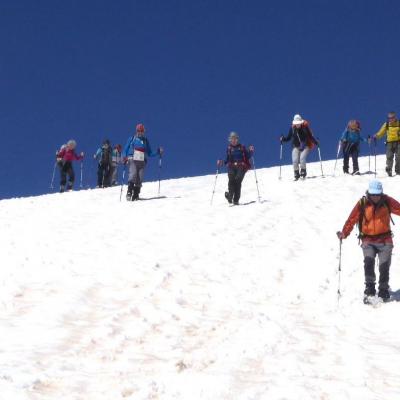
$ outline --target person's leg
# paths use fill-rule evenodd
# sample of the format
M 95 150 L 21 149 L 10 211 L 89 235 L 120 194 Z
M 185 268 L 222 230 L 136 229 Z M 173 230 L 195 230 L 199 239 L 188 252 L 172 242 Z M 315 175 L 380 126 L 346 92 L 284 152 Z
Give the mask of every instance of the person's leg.
M 136 174 L 136 167 L 135 163 L 133 159 L 129 159 L 128 162 L 128 184 L 127 195 L 126 193 L 127 200 L 131 200 L 134 186 L 134 181 Z
M 65 163 L 61 165 L 60 170 L 60 192 L 64 192 L 65 191 L 65 187 L 67 179 L 67 172 L 66 163 Z
M 68 179 L 67 190 L 71 190 L 73 186 L 75 178 L 75 174 L 73 169 L 72 162 L 68 162 L 67 165 L 67 171 Z
M 355 174 L 359 173 L 359 166 L 358 161 L 359 149 L 358 145 L 355 144 L 351 150 L 351 154 L 353 167 L 353 174 Z
M 299 171 L 300 157 L 300 152 L 299 148 L 294 147 L 292 151 L 292 160 L 294 172 L 294 176 L 296 180 L 299 179 L 300 175 Z
M 117 164 L 113 162 L 111 168 L 111 185 L 115 185 L 117 182 L 117 174 L 118 168 Z
M 136 171 L 136 173 L 134 181 L 134 190 L 132 198 L 132 200 L 137 200 L 139 197 L 139 195 L 141 188 L 144 176 L 145 162 L 143 161 L 135 161 Z
M 234 195 L 233 200 L 234 204 L 238 204 L 241 194 L 241 187 L 244 176 L 246 172 L 244 169 L 240 168 L 238 168 L 237 171 L 235 178 L 235 184 Z
M 310 149 L 309 147 L 305 147 L 301 152 L 300 157 L 300 176 L 304 178 L 305 178 L 307 174 L 306 169 L 306 160 L 308 155 L 310 151 Z
M 98 164 L 97 177 L 97 185 L 98 187 L 102 187 L 103 185 L 103 172 L 104 174 L 103 166 L 100 164 Z
M 389 289 L 389 272 L 391 263 L 391 259 L 393 246 L 392 244 L 382 244 L 378 246 L 379 254 L 378 252 L 379 262 L 379 275 L 378 296 L 385 300 L 390 298 Z
M 349 145 L 346 141 L 346 143 L 343 147 L 343 172 L 345 173 L 349 173 L 349 153 L 348 148 L 349 150 Z
M 396 142 L 395 149 L 395 173 L 398 175 L 400 175 L 400 143 L 398 142 Z
M 368 244 L 363 243 L 361 247 L 362 247 L 364 258 L 364 263 L 365 285 L 365 289 L 364 294 L 368 296 L 372 296 L 376 294 L 375 285 L 376 280 L 375 269 L 375 259 L 377 252 L 377 250 L 374 245 Z
M 237 169 L 232 167 L 228 169 L 228 192 L 225 192 L 225 196 L 229 203 L 232 203 L 233 198 L 235 190 L 235 181 L 236 173 Z
M 391 175 L 392 177 L 393 158 L 394 158 L 395 148 L 394 143 L 390 142 L 389 141 L 386 145 L 386 171 L 390 177 Z

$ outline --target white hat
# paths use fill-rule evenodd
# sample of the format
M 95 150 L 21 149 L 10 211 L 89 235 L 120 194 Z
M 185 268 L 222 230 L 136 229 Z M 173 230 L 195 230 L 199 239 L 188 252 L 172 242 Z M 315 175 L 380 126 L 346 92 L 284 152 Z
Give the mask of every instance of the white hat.
M 302 115 L 296 114 L 293 118 L 292 124 L 295 125 L 303 124 L 304 122 L 304 121 L 301 116 Z

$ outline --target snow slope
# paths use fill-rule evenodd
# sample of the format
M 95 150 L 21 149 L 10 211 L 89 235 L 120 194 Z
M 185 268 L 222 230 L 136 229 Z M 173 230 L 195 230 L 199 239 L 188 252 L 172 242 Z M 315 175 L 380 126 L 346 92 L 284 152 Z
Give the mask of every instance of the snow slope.
M 167 198 L 131 203 L 119 200 L 119 188 L 91 190 L 1 201 L 0 338 L 0 399 L 85 399 L 172 399 L 371 400 L 400 399 L 400 341 L 399 337 L 400 257 L 395 246 L 391 274 L 391 284 L 395 301 L 373 308 L 362 304 L 363 278 L 362 255 L 354 232 L 342 247 L 341 300 L 337 301 L 339 244 L 334 233 L 341 228 L 351 209 L 365 191 L 371 176 L 342 176 L 338 162 L 337 177 L 320 178 L 320 164 L 308 165 L 309 175 L 318 177 L 293 183 L 291 166 L 283 167 L 283 180 L 278 180 L 278 168 L 259 169 L 258 176 L 262 201 L 250 203 L 258 197 L 252 170 L 244 179 L 242 206 L 229 207 L 223 196 L 227 180 L 225 173 L 219 176 L 213 206 L 210 202 L 214 175 L 162 182 L 162 193 Z M 399 177 L 387 178 L 380 169 L 385 192 L 400 199 Z M 144 183 L 143 198 L 157 194 L 157 183 Z M 324 163 L 325 173 L 332 174 L 334 161 Z M 362 169 L 368 168 L 368 158 L 360 160 Z M 396 243 L 399 237 L 399 223 L 394 228 Z M 379 156 L 378 164 L 383 170 L 384 159 Z

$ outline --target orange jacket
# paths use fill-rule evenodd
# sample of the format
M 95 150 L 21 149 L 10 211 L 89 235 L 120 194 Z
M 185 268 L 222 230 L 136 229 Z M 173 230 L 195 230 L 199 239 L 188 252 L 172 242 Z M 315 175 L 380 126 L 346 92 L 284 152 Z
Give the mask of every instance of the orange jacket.
M 400 215 L 400 203 L 387 195 L 383 195 L 382 200 L 376 205 L 366 198 L 364 209 L 364 215 L 362 223 L 361 231 L 363 235 L 366 235 L 366 239 L 370 241 L 374 241 L 373 236 L 378 236 L 375 240 L 382 240 L 382 234 L 388 233 L 388 235 L 385 239 L 391 238 L 390 229 L 390 213 Z M 359 200 L 349 215 L 349 216 L 343 227 L 342 232 L 345 238 L 350 234 L 355 224 L 359 222 L 362 208 Z

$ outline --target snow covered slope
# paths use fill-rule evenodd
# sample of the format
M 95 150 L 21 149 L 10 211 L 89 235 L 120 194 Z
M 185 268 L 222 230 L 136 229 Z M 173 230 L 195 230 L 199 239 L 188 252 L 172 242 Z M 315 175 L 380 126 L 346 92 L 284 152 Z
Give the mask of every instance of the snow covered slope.
M 365 191 L 371 175 L 343 176 L 338 165 L 336 177 L 320 178 L 320 164 L 308 166 L 310 179 L 293 183 L 291 166 L 283 167 L 283 180 L 278 180 L 279 168 L 257 170 L 262 202 L 258 204 L 253 170 L 245 178 L 241 206 L 229 207 L 223 196 L 227 181 L 226 174 L 219 175 L 214 203 L 210 206 L 214 175 L 161 182 L 164 198 L 130 203 L 119 200 L 119 188 L 101 189 L 1 201 L 0 336 L 0 399 L 114 400 L 119 399 L 211 399 L 254 399 L 384 400 L 400 398 L 400 340 L 399 336 L 400 256 L 395 246 L 391 274 L 391 285 L 396 301 L 374 308 L 362 304 L 363 280 L 362 254 L 354 232 L 342 245 L 341 303 L 337 301 L 339 244 L 334 233 L 341 228 L 351 209 Z M 380 170 L 385 192 L 400 199 L 400 177 L 386 178 Z M 157 194 L 157 183 L 145 183 L 142 195 L 149 198 Z M 334 162 L 325 162 L 325 174 L 332 174 Z M 399 223 L 394 228 L 396 243 L 400 242 Z M 361 170 L 368 169 L 368 159 L 361 159 Z M 384 159 L 380 157 L 377 164 L 383 169 Z

